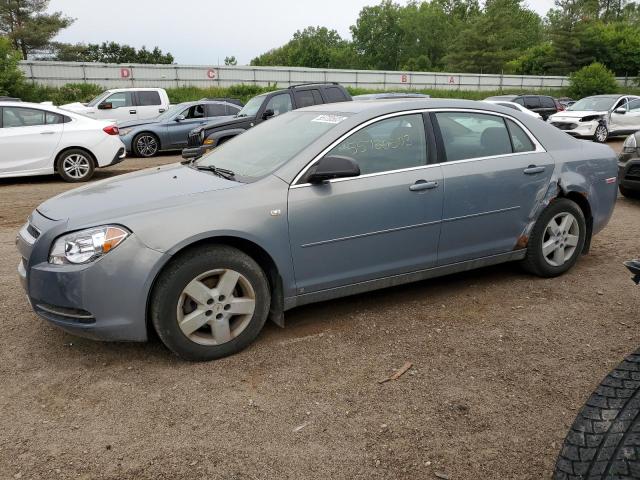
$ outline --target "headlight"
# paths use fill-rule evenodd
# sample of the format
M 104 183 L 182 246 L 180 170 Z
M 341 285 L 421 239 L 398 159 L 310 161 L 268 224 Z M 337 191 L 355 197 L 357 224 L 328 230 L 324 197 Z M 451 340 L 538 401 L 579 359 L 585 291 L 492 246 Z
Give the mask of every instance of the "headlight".
M 132 132 L 134 130 L 131 128 L 127 128 L 123 129 L 120 129 L 119 132 L 120 136 L 125 136 Z
M 130 232 L 119 226 L 106 225 L 100 227 L 92 228 L 64 235 L 56 239 L 49 255 L 49 263 L 57 265 L 70 264 L 85 264 L 96 260 L 109 252 L 115 248 L 129 236 Z
M 601 114 L 597 114 L 595 115 L 589 115 L 581 118 L 580 121 L 583 122 L 589 122 L 602 119 L 605 116 Z
M 623 151 L 626 153 L 635 153 L 635 152 L 637 148 L 637 142 L 635 136 L 636 135 L 631 135 L 626 138 L 626 139 L 623 144 Z

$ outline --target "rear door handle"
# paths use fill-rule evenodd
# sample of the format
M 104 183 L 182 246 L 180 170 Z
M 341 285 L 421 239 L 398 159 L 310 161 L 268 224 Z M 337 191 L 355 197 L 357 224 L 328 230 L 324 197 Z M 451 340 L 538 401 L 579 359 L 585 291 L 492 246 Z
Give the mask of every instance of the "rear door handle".
M 531 165 L 524 169 L 524 173 L 527 174 L 534 174 L 541 173 L 545 171 L 545 167 L 543 166 L 542 166 Z
M 40 135 L 52 135 L 56 132 L 52 131 L 45 131 L 40 133 L 42 134 Z
M 132 114 L 136 114 L 137 112 L 137 110 L 129 110 L 129 113 Z
M 433 189 L 438 187 L 438 182 L 434 181 L 419 180 L 409 187 L 410 192 L 411 191 L 421 191 Z

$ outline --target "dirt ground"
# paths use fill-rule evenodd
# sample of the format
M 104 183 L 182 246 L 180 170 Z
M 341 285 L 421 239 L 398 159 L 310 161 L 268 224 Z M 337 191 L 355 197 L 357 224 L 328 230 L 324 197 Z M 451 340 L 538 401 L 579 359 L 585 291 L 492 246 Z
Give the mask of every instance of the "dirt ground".
M 549 479 L 564 435 L 582 403 L 604 375 L 628 353 L 638 348 L 640 289 L 634 286 L 621 262 L 640 255 L 640 203 L 620 198 L 610 225 L 593 241 L 592 251 L 569 274 L 557 279 L 537 279 L 522 272 L 517 265 L 504 265 L 296 309 L 287 314 L 285 330 L 269 324 L 254 345 L 236 356 L 209 363 L 193 364 L 180 361 L 156 341 L 146 344 L 106 344 L 72 337 L 39 320 L 29 308 L 15 271 L 19 258 L 14 245 L 15 234 L 32 209 L 47 198 L 71 187 L 52 178 L 0 180 L 0 394 L 0 479 L 414 479 Z M 146 166 L 177 160 L 167 156 L 151 161 L 131 159 L 96 176 L 102 178 Z M 397 381 L 377 383 L 410 360 L 414 367 Z

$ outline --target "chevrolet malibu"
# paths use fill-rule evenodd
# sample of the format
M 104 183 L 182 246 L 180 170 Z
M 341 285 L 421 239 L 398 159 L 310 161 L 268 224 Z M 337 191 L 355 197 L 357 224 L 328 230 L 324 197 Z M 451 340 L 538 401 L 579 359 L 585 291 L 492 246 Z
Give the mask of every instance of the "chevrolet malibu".
M 285 311 L 303 305 L 513 260 L 540 277 L 555 277 L 570 269 L 611 217 L 616 197 L 617 160 L 610 147 L 574 139 L 548 124 L 514 110 L 481 102 L 423 99 L 317 105 L 278 116 L 233 139 L 198 160 L 131 173 L 67 192 L 39 205 L 18 234 L 19 276 L 37 315 L 71 333 L 102 340 L 145 341 L 152 328 L 168 348 L 187 360 L 208 360 L 235 353 L 254 341 L 268 318 L 283 327 Z

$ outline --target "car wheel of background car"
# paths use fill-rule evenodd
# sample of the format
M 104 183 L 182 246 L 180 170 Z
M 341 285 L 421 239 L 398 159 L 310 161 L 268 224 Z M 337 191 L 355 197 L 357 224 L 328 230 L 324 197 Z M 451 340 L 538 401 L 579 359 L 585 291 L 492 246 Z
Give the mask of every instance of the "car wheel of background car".
M 582 479 L 640 479 L 640 445 L 637 432 L 640 432 L 640 349 L 627 358 L 605 377 L 583 407 L 568 432 L 557 460 L 553 478 L 557 480 Z
M 543 211 L 535 225 L 529 239 L 526 256 L 523 262 L 524 267 L 533 274 L 544 277 L 552 277 L 560 275 L 569 270 L 576 262 L 584 246 L 586 235 L 586 224 L 583 212 L 577 204 L 571 200 L 564 198 L 555 200 Z
M 133 148 L 135 156 L 143 157 L 147 158 L 152 157 L 158 152 L 159 148 L 159 139 L 155 135 L 148 133 L 141 133 L 134 138 L 133 143 Z
M 640 198 L 640 191 L 636 190 L 629 189 L 621 185 L 619 185 L 619 189 L 621 194 L 626 197 L 629 198 L 636 199 Z
M 160 338 L 167 347 L 182 358 L 194 361 L 206 361 L 233 354 L 248 346 L 257 336 L 264 325 L 269 311 L 270 297 L 268 281 L 260 266 L 248 255 L 232 247 L 220 245 L 199 247 L 177 256 L 161 274 L 153 291 L 150 306 L 151 320 Z
M 95 168 L 94 161 L 90 154 L 83 150 L 79 149 L 72 149 L 64 152 L 58 157 L 56 164 L 58 173 L 62 177 L 64 181 L 71 182 L 83 182 L 87 181 L 93 176 Z
M 608 131 L 607 127 L 605 125 L 599 124 L 596 128 L 594 135 L 594 141 L 600 143 L 605 143 L 608 137 L 609 132 Z

